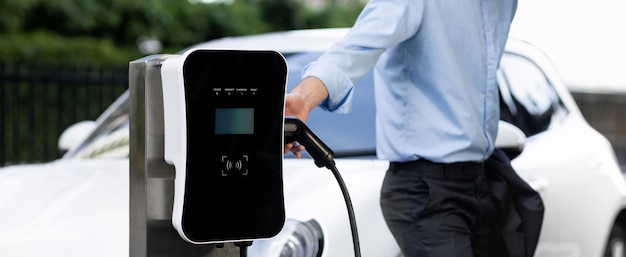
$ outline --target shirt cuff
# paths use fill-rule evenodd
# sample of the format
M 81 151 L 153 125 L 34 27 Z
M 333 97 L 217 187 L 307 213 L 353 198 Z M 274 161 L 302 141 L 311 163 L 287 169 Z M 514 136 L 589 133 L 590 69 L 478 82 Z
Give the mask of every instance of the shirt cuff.
M 312 76 L 321 80 L 324 84 L 329 94 L 328 98 L 321 103 L 320 107 L 330 112 L 347 113 L 351 111 L 354 85 L 350 79 L 334 65 L 327 63 L 322 63 L 318 61 L 309 64 L 303 69 L 302 78 Z

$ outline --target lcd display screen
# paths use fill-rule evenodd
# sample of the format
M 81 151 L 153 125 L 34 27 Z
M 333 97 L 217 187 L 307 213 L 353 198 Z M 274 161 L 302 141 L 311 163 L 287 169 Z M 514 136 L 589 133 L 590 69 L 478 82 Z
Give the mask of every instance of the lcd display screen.
M 216 108 L 215 119 L 215 134 L 254 134 L 254 108 Z

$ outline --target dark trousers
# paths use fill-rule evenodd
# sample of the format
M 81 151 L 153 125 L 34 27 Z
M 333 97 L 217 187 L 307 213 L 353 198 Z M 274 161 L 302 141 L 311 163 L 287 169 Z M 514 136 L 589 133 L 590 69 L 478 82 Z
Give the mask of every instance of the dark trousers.
M 400 247 L 405 257 L 484 257 L 489 256 L 489 244 L 494 224 L 492 219 L 495 209 L 485 176 L 485 166 L 481 163 L 469 162 L 465 163 L 443 164 L 435 163 L 423 160 L 404 163 L 391 163 L 384 180 L 381 192 L 381 205 L 384 217 L 389 228 Z

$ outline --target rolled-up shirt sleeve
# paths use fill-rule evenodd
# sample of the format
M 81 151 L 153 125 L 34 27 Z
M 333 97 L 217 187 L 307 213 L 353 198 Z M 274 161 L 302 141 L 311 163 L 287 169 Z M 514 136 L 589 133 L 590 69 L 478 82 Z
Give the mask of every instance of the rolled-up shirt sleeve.
M 337 42 L 316 61 L 311 63 L 304 68 L 302 77 L 314 76 L 321 80 L 327 88 L 329 97 L 319 105 L 326 110 L 334 112 L 345 113 L 351 111 L 351 102 L 354 89 L 354 83 L 361 78 L 371 70 L 380 56 L 386 49 L 394 46 L 414 35 L 419 28 L 424 6 L 423 0 L 370 0 L 359 16 L 355 24 L 345 37 Z
M 310 64 L 305 67 L 303 73 L 303 77 L 314 76 L 321 80 L 326 87 L 329 94 L 328 98 L 321 103 L 320 107 L 331 112 L 346 113 L 351 111 L 351 106 L 352 92 L 355 84 L 338 68 L 334 64 L 330 63 L 325 64 L 319 61 Z

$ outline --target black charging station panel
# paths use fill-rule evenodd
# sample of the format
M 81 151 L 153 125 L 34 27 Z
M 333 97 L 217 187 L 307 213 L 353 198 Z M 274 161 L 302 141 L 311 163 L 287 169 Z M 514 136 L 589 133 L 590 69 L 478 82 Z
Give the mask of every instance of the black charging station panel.
M 233 241 L 272 237 L 282 229 L 285 221 L 282 176 L 284 102 L 287 68 L 283 56 L 273 51 L 197 50 L 189 54 L 183 65 L 184 88 L 187 120 L 187 150 L 185 194 L 181 223 L 182 228 L 189 239 L 196 242 Z

